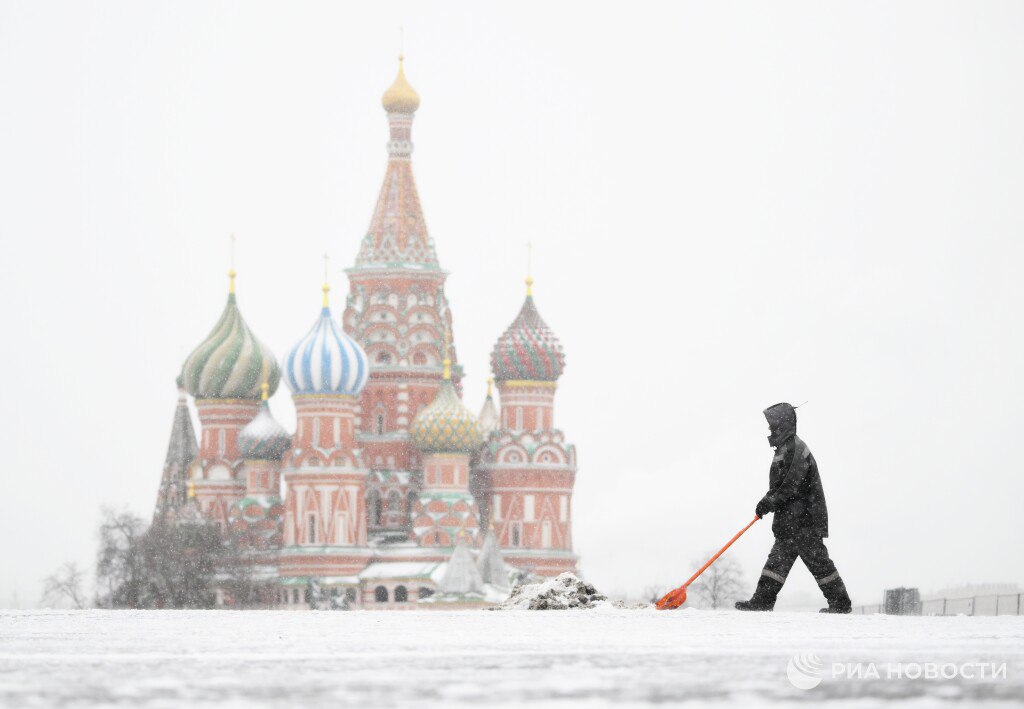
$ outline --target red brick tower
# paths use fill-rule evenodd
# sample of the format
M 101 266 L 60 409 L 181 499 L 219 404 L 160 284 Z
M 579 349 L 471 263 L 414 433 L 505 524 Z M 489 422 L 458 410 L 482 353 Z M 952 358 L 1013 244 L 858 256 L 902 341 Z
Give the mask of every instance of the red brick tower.
M 382 98 L 390 129 L 387 170 L 367 234 L 363 239 L 354 267 L 347 270 L 351 286 L 343 319 L 344 328 L 366 351 L 371 366 L 369 381 L 360 399 L 357 421 L 358 439 L 371 474 L 370 532 L 398 538 L 407 537 L 409 500 L 414 493 L 422 460 L 408 433 L 413 416 L 433 401 L 441 384 L 443 365 L 442 341 L 444 332 L 451 329 L 451 314 L 444 287 L 447 274 L 439 266 L 433 243 L 428 234 L 415 185 L 410 158 L 412 152 L 411 127 L 420 99 L 406 80 L 400 57 L 399 73 Z M 453 369 L 453 384 L 457 388 L 462 372 L 457 365 Z
M 526 299 L 519 314 L 493 348 L 491 362 L 500 397 L 500 418 L 497 429 L 491 432 L 480 456 L 479 469 L 489 523 L 493 525 L 507 562 L 540 575 L 553 575 L 575 569 L 577 558 L 572 551 L 571 524 L 571 502 L 576 470 L 575 449 L 554 425 L 554 394 L 565 363 L 561 344 L 539 315 L 532 296 L 532 279 L 528 278 Z
M 356 441 L 356 410 L 358 399 L 370 376 L 366 353 L 333 319 L 328 304 L 328 287 L 325 283 L 323 308 L 314 326 L 292 349 L 285 362 L 285 379 L 293 394 L 297 416 L 297 428 L 291 450 L 286 458 L 283 473 L 286 485 L 284 545 L 279 556 L 280 576 L 287 578 L 319 577 L 333 590 L 355 592 L 357 584 L 355 577 L 366 565 L 371 555 L 367 542 L 367 512 L 365 504 L 367 471 Z
M 194 397 L 202 429 L 198 457 L 199 466 L 193 465 L 195 496 L 201 513 L 226 529 L 230 506 L 244 498 L 246 485 L 238 443 L 240 432 L 256 415 L 260 408 L 262 383 L 267 383 L 270 395 L 276 390 L 281 375 L 272 352 L 253 335 L 237 307 L 235 292 L 235 272 L 231 269 L 228 300 L 220 319 L 206 339 L 189 355 L 182 369 L 182 379 L 186 391 Z

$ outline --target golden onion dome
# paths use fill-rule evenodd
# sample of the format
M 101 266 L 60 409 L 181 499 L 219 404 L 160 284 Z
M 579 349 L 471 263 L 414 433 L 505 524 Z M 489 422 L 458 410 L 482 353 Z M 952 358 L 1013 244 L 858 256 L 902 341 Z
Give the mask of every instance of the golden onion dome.
M 419 96 L 406 79 L 403 68 L 403 59 L 400 55 L 398 72 L 393 84 L 383 93 L 382 103 L 385 110 L 389 112 L 412 113 L 418 109 L 420 100 Z
M 444 376 L 439 390 L 433 402 L 416 415 L 409 429 L 413 443 L 422 451 L 438 453 L 471 453 L 483 443 L 483 435 L 477 417 L 473 415 L 458 397 L 451 380 L 450 360 L 446 358 L 444 362 Z

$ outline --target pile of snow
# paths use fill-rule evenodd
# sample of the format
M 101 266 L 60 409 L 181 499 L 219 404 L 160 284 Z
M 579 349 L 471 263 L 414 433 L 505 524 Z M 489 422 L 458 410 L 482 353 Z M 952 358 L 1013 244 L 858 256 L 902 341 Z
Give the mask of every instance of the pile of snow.
M 516 586 L 508 599 L 499 607 L 503 610 L 545 610 L 588 609 L 608 605 L 608 599 L 591 584 L 583 581 L 570 572 L 564 572 L 558 576 L 540 583 Z

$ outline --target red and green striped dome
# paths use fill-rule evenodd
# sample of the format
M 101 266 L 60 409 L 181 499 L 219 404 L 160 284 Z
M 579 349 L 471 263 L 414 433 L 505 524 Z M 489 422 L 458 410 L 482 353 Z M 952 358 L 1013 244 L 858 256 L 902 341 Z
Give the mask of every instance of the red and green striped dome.
M 491 357 L 491 367 L 496 381 L 528 380 L 533 381 L 556 381 L 564 370 L 565 356 L 560 342 L 541 317 L 534 303 L 532 295 L 528 295 L 519 314 L 494 346 Z

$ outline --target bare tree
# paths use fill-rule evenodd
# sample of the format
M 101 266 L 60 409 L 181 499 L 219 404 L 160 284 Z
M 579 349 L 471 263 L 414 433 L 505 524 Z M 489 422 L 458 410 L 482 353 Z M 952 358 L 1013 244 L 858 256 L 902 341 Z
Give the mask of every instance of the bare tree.
M 742 567 L 734 557 L 721 557 L 705 571 L 689 589 L 688 594 L 698 607 L 714 609 L 729 607 L 744 594 Z M 703 564 L 704 560 L 693 563 L 696 569 Z M 710 558 L 715 552 L 710 550 L 703 559 Z
M 103 518 L 100 527 L 96 574 L 97 582 L 98 604 L 107 607 L 117 607 L 140 608 L 145 577 L 144 560 L 141 551 L 141 540 L 146 528 L 143 520 L 125 511 L 118 512 L 105 507 L 102 511 Z
M 144 607 L 171 608 L 212 608 L 215 600 L 213 587 L 217 561 L 224 551 L 219 529 L 215 525 L 171 522 L 159 519 L 140 539 L 141 551 L 146 582 L 139 603 Z
M 73 563 L 64 563 L 60 569 L 44 579 L 42 601 L 49 605 L 58 605 L 65 601 L 69 602 L 72 608 L 83 609 L 86 605 L 86 595 L 83 589 L 84 579 L 84 573 Z
M 211 608 L 214 604 L 213 584 L 217 564 L 224 550 L 219 530 L 215 525 L 158 519 L 148 530 L 143 520 L 129 513 L 104 509 L 100 532 L 100 546 L 97 561 L 98 604 L 108 607 L 131 608 Z

